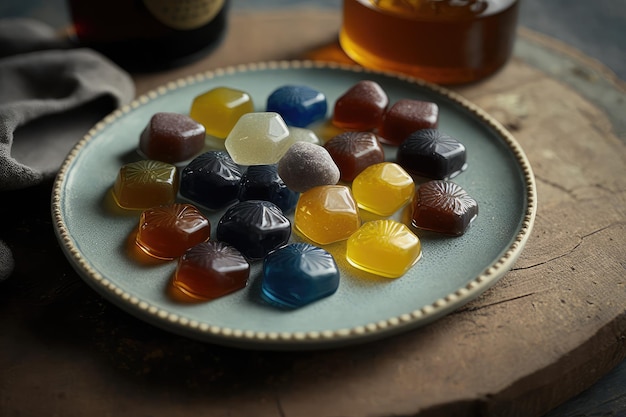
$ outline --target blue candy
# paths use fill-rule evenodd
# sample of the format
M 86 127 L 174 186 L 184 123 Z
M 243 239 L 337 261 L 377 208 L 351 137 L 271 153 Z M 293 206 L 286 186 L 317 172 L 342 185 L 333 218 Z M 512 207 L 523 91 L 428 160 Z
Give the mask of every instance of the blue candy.
M 305 243 L 293 243 L 272 252 L 265 257 L 263 265 L 262 294 L 266 301 L 276 306 L 286 308 L 297 308 L 331 295 L 339 288 L 340 274 L 337 264 L 331 254 L 324 249 Z
M 326 117 L 327 109 L 327 101 L 324 94 L 308 86 L 291 85 L 287 85 L 278 88 L 272 92 L 267 101 L 267 112 L 275 112 L 281 115 L 287 125 L 297 127 L 305 127 L 316 121 L 320 120 Z

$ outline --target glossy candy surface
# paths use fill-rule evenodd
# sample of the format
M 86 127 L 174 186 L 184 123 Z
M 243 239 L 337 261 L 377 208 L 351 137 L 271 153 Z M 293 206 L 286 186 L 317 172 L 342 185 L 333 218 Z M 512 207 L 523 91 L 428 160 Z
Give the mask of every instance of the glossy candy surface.
M 478 204 L 464 189 L 455 183 L 448 181 L 436 180 L 424 183 L 417 190 L 415 197 L 412 218 L 412 225 L 417 228 L 457 236 L 464 234 L 472 221 L 478 216 Z
M 207 134 L 223 139 L 228 135 L 241 116 L 254 111 L 254 106 L 253 101 L 250 95 L 243 91 L 227 87 L 216 87 L 194 98 L 190 110 L 190 117 L 200 123 L 205 127 Z
M 204 126 L 187 116 L 182 114 L 165 112 L 160 112 L 153 115 L 149 122 L 140 135 L 139 150 L 149 159 L 172 163 L 185 161 L 195 156 L 202 151 L 205 141 L 205 130 Z
M 467 168 L 465 146 L 455 138 L 443 133 L 436 129 L 424 129 L 413 133 L 399 146 L 397 154 L 397 163 L 409 172 L 414 175 L 432 179 L 447 179 L 452 178 Z
M 263 269 L 262 292 L 267 301 L 280 307 L 297 308 L 333 294 L 338 288 L 340 281 L 340 272 L 334 259 L 330 253 L 323 249 L 306 243 L 294 243 L 281 248 L 269 254 L 264 260 Z
M 418 130 L 427 129 L 436 129 L 438 126 L 438 105 L 432 102 L 408 99 L 401 99 L 394 103 L 385 113 L 379 133 L 382 141 L 392 145 L 399 145 L 412 133 Z
M 356 203 L 349 188 L 342 185 L 327 185 L 313 188 L 301 194 L 295 211 L 294 222 L 296 229 L 306 237 L 317 244 L 323 245 L 345 240 L 361 226 L 361 220 Z
M 242 165 L 260 165 L 277 163 L 292 143 L 289 136 L 289 129 L 280 115 L 274 112 L 257 112 L 245 114 L 239 119 L 226 138 L 225 146 L 230 155 L 235 162 Z
M 339 134 L 330 139 L 324 146 L 330 154 L 340 170 L 340 179 L 346 182 L 350 182 L 367 167 L 374 164 L 384 162 L 385 158 L 384 151 L 375 134 L 371 132 L 350 131 Z
M 295 142 L 278 162 L 278 173 L 287 186 L 294 191 L 299 192 L 303 192 L 317 186 L 337 184 L 340 178 L 340 173 L 339 169 L 326 149 L 321 146 L 306 142 Z
M 362 80 L 355 84 L 336 100 L 332 117 L 332 123 L 338 127 L 346 129 L 367 131 L 379 127 L 382 121 L 384 113 L 389 103 L 389 99 L 386 93 L 378 83 L 368 80 Z
M 319 145 L 323 144 L 320 139 L 316 133 L 310 129 L 290 126 L 289 129 L 289 139 L 291 144 L 298 142 L 307 142 Z
M 193 202 L 213 210 L 223 208 L 237 200 L 242 172 L 241 167 L 235 163 L 226 151 L 208 151 L 195 158 L 184 168 L 181 175 L 180 194 Z
M 143 211 L 140 217 L 138 231 L 136 237 L 136 243 L 145 253 L 156 258 L 169 260 L 182 256 L 186 250 L 209 239 L 211 230 L 210 222 L 197 208 L 189 204 L 173 204 L 151 208 Z
M 262 259 L 271 251 L 287 243 L 291 234 L 291 222 L 276 205 L 268 201 L 254 200 L 249 200 L 237 203 L 229 208 L 219 220 L 216 230 L 216 238 L 235 247 L 248 259 Z
M 305 127 L 316 121 L 323 119 L 326 115 L 327 111 L 327 101 L 325 95 L 319 91 L 308 86 L 300 85 L 287 85 L 278 88 L 271 93 L 267 100 L 266 111 L 279 113 L 283 118 L 287 125 L 298 127 Z
M 215 299 L 246 287 L 250 272 L 250 265 L 238 250 L 233 247 L 222 242 L 209 241 L 198 244 L 187 250 L 178 262 L 172 285 L 191 297 L 204 300 Z
M 372 221 L 365 223 L 348 240 L 347 244 L 346 257 L 349 263 L 356 268 L 378 275 L 390 278 L 398 278 L 407 272 L 421 257 L 421 243 L 419 239 L 405 224 L 389 219 Z
M 354 180 L 352 184 L 352 191 L 355 199 L 359 207 L 376 214 L 383 216 L 389 216 L 408 203 L 413 198 L 415 190 L 415 184 L 411 176 L 398 164 L 391 162 L 385 162 L 372 165 L 363 170 Z
M 141 210 L 160 205 L 174 203 L 179 186 L 178 179 L 178 174 L 175 166 L 164 162 L 149 160 L 142 160 L 123 165 L 120 169 L 113 187 L 113 196 L 116 203 L 122 208 L 129 209 Z
M 276 165 L 256 165 L 248 167 L 247 171 L 242 176 L 240 185 L 238 198 L 240 201 L 253 200 L 262 200 L 269 201 L 275 204 L 285 213 L 293 210 L 300 194 L 288 188 L 278 174 Z

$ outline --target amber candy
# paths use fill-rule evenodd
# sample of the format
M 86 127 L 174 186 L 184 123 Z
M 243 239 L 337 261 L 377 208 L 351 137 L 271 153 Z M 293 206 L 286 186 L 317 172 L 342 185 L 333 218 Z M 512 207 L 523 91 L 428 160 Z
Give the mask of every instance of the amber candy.
M 188 204 L 172 204 L 151 208 L 143 211 L 140 217 L 138 231 L 136 237 L 136 243 L 145 253 L 156 258 L 170 260 L 182 256 L 187 249 L 208 240 L 210 236 L 211 226 L 209 221 L 195 206 Z
M 313 188 L 301 194 L 295 211 L 294 222 L 296 229 L 307 238 L 316 243 L 323 245 L 345 240 L 360 227 L 361 221 L 356 203 L 349 188 L 342 185 L 327 185 Z
M 453 182 L 441 180 L 434 180 L 422 184 L 417 190 L 414 202 L 412 218 L 412 225 L 417 228 L 457 236 L 463 235 L 471 223 L 478 215 L 478 204 L 462 187 Z
M 423 129 L 412 133 L 399 147 L 396 158 L 397 163 L 409 172 L 414 175 L 432 179 L 450 179 L 457 175 L 467 168 L 465 146 L 455 138 L 436 129 Z
M 246 287 L 250 273 L 250 265 L 240 252 L 235 248 L 222 242 L 208 241 L 194 246 L 186 251 L 183 256 L 179 259 L 172 284 L 182 292 L 194 298 L 205 300 L 215 299 L 231 293 Z
M 346 259 L 355 268 L 371 273 L 389 278 L 398 278 L 407 272 L 421 257 L 421 243 L 418 237 L 404 224 L 391 219 L 377 220 L 364 223 L 347 241 Z
M 341 96 L 336 100 L 332 117 L 332 123 L 338 127 L 351 130 L 360 130 L 365 131 L 374 129 L 380 126 L 385 111 L 389 103 L 389 99 L 386 93 L 380 85 L 374 81 L 368 80 L 362 80 L 351 87 Z
M 182 114 L 164 112 L 160 112 L 153 115 L 149 122 L 140 135 L 139 149 L 147 158 L 170 163 L 175 163 L 185 161 L 193 157 L 203 150 L 205 139 L 205 130 L 204 126 L 187 116 Z
M 398 164 L 391 162 L 383 162 L 378 164 L 372 165 L 361 172 L 354 180 L 352 184 L 352 191 L 355 199 L 359 207 L 378 215 L 385 216 L 389 216 L 411 201 L 414 195 L 415 189 L 415 185 L 411 176 Z
M 178 174 L 175 166 L 164 162 L 149 160 L 142 160 L 123 165 L 120 169 L 113 187 L 113 196 L 115 201 L 121 208 L 128 209 L 141 210 L 160 205 L 174 203 L 178 189 Z
M 392 145 L 399 145 L 412 133 L 418 130 L 427 129 L 436 129 L 438 126 L 438 117 L 439 109 L 437 104 L 433 102 L 409 99 L 401 99 L 394 103 L 385 113 L 379 132 L 380 137 L 382 142 Z
M 377 137 L 373 132 L 349 131 L 335 136 L 328 141 L 324 146 L 331 156 L 337 165 L 340 171 L 340 179 L 345 182 L 350 182 L 367 167 L 374 164 L 384 162 L 385 157 L 383 148 L 379 142 Z

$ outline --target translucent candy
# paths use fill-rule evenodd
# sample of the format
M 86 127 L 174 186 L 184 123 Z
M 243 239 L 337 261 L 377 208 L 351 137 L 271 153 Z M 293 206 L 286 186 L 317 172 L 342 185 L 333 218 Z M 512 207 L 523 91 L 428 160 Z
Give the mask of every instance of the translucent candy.
M 375 134 L 368 132 L 349 131 L 335 136 L 328 141 L 324 146 L 328 151 L 340 170 L 340 179 L 346 182 L 350 182 L 367 167 L 374 164 L 384 162 L 385 158 L 384 151 Z
M 346 258 L 351 265 L 361 270 L 388 278 L 398 278 L 405 274 L 421 257 L 421 243 L 418 237 L 405 225 L 394 220 L 385 219 L 383 220 L 376 220 L 364 223 L 347 241 Z
M 136 243 L 145 253 L 156 258 L 169 260 L 182 256 L 186 250 L 200 243 L 209 240 L 211 228 L 209 220 L 195 207 L 189 204 L 172 204 L 151 208 L 143 211 L 140 217 L 138 231 L 136 237 Z
M 441 180 L 434 180 L 422 184 L 417 190 L 415 197 L 412 218 L 412 225 L 417 228 L 446 234 L 459 236 L 465 233 L 471 222 L 478 216 L 478 203 L 460 186 L 453 182 Z
M 361 221 L 356 203 L 349 188 L 342 185 L 328 185 L 313 188 L 301 194 L 295 211 L 294 220 L 295 228 L 307 238 L 317 244 L 323 245 L 345 240 L 360 227 Z
M 223 139 L 228 135 L 241 116 L 254 111 L 254 105 L 251 96 L 246 92 L 227 87 L 217 87 L 200 95 L 195 97 L 192 103 L 190 111 L 190 117 L 205 126 L 207 134 Z
M 436 129 L 424 129 L 413 133 L 402 143 L 398 149 L 396 160 L 401 166 L 409 172 L 414 175 L 432 179 L 449 179 L 454 177 L 467 168 L 466 159 L 466 151 L 465 146 L 456 139 L 448 135 L 442 133 Z
M 306 142 L 295 142 L 278 162 L 278 173 L 287 186 L 294 191 L 299 192 L 303 192 L 317 186 L 337 184 L 340 178 L 340 173 L 339 169 L 326 149 L 321 146 Z
M 213 210 L 224 208 L 237 200 L 242 172 L 241 168 L 233 161 L 226 151 L 210 151 L 200 155 L 190 162 L 183 170 L 181 175 L 180 194 L 193 202 Z
M 336 100 L 332 117 L 332 123 L 340 128 L 365 131 L 374 129 L 379 127 L 382 121 L 384 113 L 389 103 L 388 97 L 386 93 L 379 84 L 373 81 L 363 80 L 354 85 Z
M 352 184 L 352 191 L 355 199 L 359 207 L 378 215 L 385 216 L 389 216 L 411 201 L 415 192 L 415 185 L 411 176 L 398 164 L 391 162 L 384 162 L 378 164 L 372 165 L 363 170 L 354 180 Z
M 273 250 L 286 244 L 291 234 L 291 224 L 289 220 L 276 205 L 268 201 L 254 200 L 250 200 L 237 203 L 229 208 L 219 220 L 216 230 L 216 238 L 235 247 L 248 259 L 261 259 Z
M 418 130 L 425 129 L 436 129 L 438 126 L 438 117 L 439 109 L 437 104 L 432 102 L 408 99 L 401 99 L 392 105 L 385 113 L 379 133 L 382 141 L 389 144 L 395 145 L 399 145 L 412 133 Z
M 340 272 L 334 259 L 330 253 L 323 249 L 306 243 L 294 243 L 281 248 L 269 254 L 264 260 L 263 268 L 262 291 L 263 296 L 271 303 L 282 307 L 297 308 L 334 294 L 338 288 L 340 280 Z
M 160 205 L 173 203 L 176 197 L 179 185 L 178 180 L 178 174 L 175 166 L 164 162 L 149 160 L 143 160 L 123 165 L 120 169 L 113 187 L 113 195 L 114 199 L 119 206 L 126 209 L 130 209 L 141 210 Z
M 305 127 L 316 121 L 323 119 L 326 115 L 327 111 L 327 101 L 324 94 L 310 87 L 301 85 L 287 85 L 278 88 L 271 93 L 267 100 L 266 111 L 279 113 L 283 118 L 287 125 L 298 127 Z
M 307 142 L 312 143 L 317 145 L 321 145 L 323 143 L 315 132 L 309 129 L 305 128 L 293 127 L 289 127 L 289 139 L 292 144 L 296 142 Z
M 142 132 L 140 136 L 139 149 L 147 158 L 164 162 L 173 163 L 185 161 L 195 156 L 202 151 L 205 141 L 205 129 L 203 125 L 195 121 L 186 115 L 174 113 L 161 112 L 153 115 L 148 124 Z
M 261 165 L 277 163 L 292 143 L 289 139 L 289 129 L 280 115 L 274 112 L 257 112 L 243 115 L 237 122 L 225 140 L 225 147 L 235 162 L 242 165 Z
M 222 242 L 208 241 L 197 245 L 187 250 L 178 262 L 172 283 L 174 287 L 191 297 L 204 300 L 214 299 L 231 293 L 246 287 L 250 272 L 250 265 L 238 250 L 233 247 Z
M 247 171 L 242 175 L 238 197 L 240 201 L 253 200 L 262 200 L 269 201 L 275 204 L 285 213 L 293 210 L 300 194 L 288 188 L 278 174 L 276 165 L 256 165 L 248 167 Z

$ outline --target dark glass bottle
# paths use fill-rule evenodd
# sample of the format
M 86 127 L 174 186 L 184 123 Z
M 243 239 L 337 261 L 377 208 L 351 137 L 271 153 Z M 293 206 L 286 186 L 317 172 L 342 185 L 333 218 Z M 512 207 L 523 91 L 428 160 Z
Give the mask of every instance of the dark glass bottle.
M 76 40 L 80 45 L 98 50 L 126 69 L 133 71 L 145 71 L 158 70 L 177 66 L 202 56 L 210 51 L 221 39 L 226 29 L 227 23 L 228 0 L 68 0 Z

